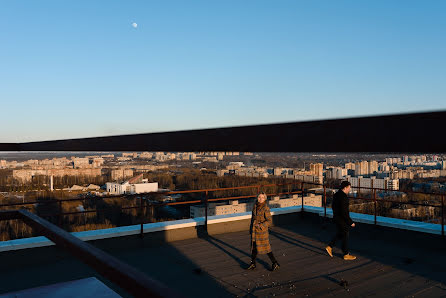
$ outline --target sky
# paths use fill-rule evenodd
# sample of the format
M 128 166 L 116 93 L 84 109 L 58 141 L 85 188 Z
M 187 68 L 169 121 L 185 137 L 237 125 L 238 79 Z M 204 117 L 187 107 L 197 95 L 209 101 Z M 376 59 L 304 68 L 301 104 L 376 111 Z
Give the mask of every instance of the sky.
M 376 0 L 371 1 L 293 0 L 266 1 L 260 0 L 189 1 L 45 0 L 0 0 L 0 142 L 21 142 L 154 132 L 326 119 L 425 111 L 446 110 L 446 1 Z

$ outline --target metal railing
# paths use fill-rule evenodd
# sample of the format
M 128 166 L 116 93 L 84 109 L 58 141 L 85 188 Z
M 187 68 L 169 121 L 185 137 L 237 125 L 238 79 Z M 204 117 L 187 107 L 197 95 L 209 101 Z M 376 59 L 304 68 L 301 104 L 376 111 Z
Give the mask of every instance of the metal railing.
M 315 185 L 323 188 L 323 197 L 324 217 L 327 217 L 327 184 L 294 180 L 290 182 L 242 186 L 223 188 L 215 188 L 192 190 L 183 190 L 163 192 L 155 192 L 143 194 L 119 195 L 113 195 L 97 197 L 65 199 L 50 201 L 35 201 L 20 203 L 16 203 L 0 204 L 0 208 L 13 206 L 20 207 L 36 204 L 59 204 L 59 209 L 62 210 L 62 204 L 65 202 L 92 200 L 99 198 L 104 199 L 131 198 L 140 200 L 138 206 L 120 206 L 120 210 L 130 210 L 135 209 L 139 210 L 139 223 L 141 227 L 140 237 L 144 237 L 143 228 L 146 219 L 143 212 L 146 207 L 172 206 L 196 204 L 203 204 L 205 208 L 205 222 L 204 227 L 207 231 L 208 213 L 208 207 L 210 202 L 226 201 L 255 198 L 260 191 L 269 187 L 281 187 L 288 186 L 288 191 L 281 191 L 266 194 L 269 196 L 300 194 L 302 212 L 304 209 L 304 195 L 309 192 L 304 186 Z M 412 202 L 403 202 L 395 200 L 383 199 L 377 199 L 376 194 L 377 191 L 394 191 L 387 188 L 380 188 L 355 186 L 354 188 L 359 190 L 359 195 L 362 190 L 369 190 L 372 197 L 350 196 L 348 197 L 354 200 L 363 200 L 373 202 L 374 208 L 374 224 L 377 225 L 377 206 L 378 202 L 384 202 L 426 207 L 441 208 L 441 234 L 445 236 L 444 226 L 445 216 L 444 207 L 445 193 L 430 193 L 411 191 L 403 191 L 407 193 L 441 196 L 441 204 L 437 205 Z M 158 194 L 165 195 L 186 194 L 201 193 L 202 197 L 198 200 L 156 203 L 147 203 L 147 201 L 143 201 L 143 196 Z M 210 194 L 218 191 L 241 190 L 254 189 L 257 194 L 215 198 L 209 198 Z M 41 214 L 41 216 L 55 216 L 59 218 L 59 224 L 61 225 L 63 216 L 102 212 L 108 210 L 106 207 L 102 209 L 94 209 L 81 211 Z M 290 192 L 290 186 L 295 189 Z
M 25 210 L 8 210 L 6 211 L 0 211 L 0 220 L 21 220 L 45 237 L 54 242 L 56 246 L 66 250 L 79 259 L 91 267 L 103 276 L 129 293 L 136 297 L 180 297 L 179 295 L 159 282 L 150 278 L 143 273 L 88 243 L 83 241 L 60 228 L 36 215 Z
M 162 192 L 154 192 L 142 194 L 110 195 L 106 196 L 83 198 L 59 199 L 44 201 L 33 201 L 18 203 L 12 203 L 0 204 L 0 208 L 9 207 L 21 207 L 26 209 L 26 206 L 37 204 L 47 205 L 52 204 L 58 204 L 60 210 L 62 210 L 62 203 L 87 201 L 89 199 L 93 200 L 98 199 L 116 199 L 118 198 L 137 199 L 139 202 L 138 206 L 120 206 L 120 210 L 139 210 L 139 223 L 141 227 L 140 237 L 144 237 L 143 229 L 143 225 L 145 222 L 145 218 L 143 217 L 144 209 L 149 206 L 154 206 L 158 207 L 163 206 L 184 205 L 195 204 L 205 204 L 205 229 L 207 229 L 207 222 L 208 216 L 207 211 L 209 202 L 223 201 L 254 198 L 257 194 L 232 197 L 216 198 L 209 198 L 209 194 L 213 192 L 222 191 L 248 189 L 255 189 L 258 194 L 259 193 L 261 188 L 296 185 L 297 182 L 289 182 L 287 183 L 278 183 L 259 185 L 239 186 L 235 187 L 192 190 L 185 190 Z M 203 195 L 200 200 L 192 200 L 176 202 L 168 202 L 153 204 L 142 200 L 144 196 L 160 194 L 163 195 L 186 194 L 190 194 L 192 193 L 202 193 Z M 107 211 L 108 207 L 102 209 L 93 209 L 80 211 L 44 213 L 39 215 L 43 217 L 58 217 L 60 227 L 62 224 L 62 220 L 63 216 L 103 212 Z M 297 194 L 302 192 L 300 191 L 271 193 L 267 195 L 278 195 Z
M 85 242 L 75 237 L 61 228 L 26 210 L 8 210 L 0 211 L 0 220 L 20 219 L 42 235 L 54 242 L 57 246 L 67 250 L 76 257 L 92 267 L 99 273 L 136 297 L 174 297 L 178 295 L 160 283 L 148 277 L 143 273 L 126 264 Z M 288 191 L 278 191 L 274 193 L 267 193 L 268 196 L 286 195 L 295 194 L 300 195 L 302 212 L 304 209 L 304 194 L 309 193 L 308 185 L 316 185 L 323 188 L 322 203 L 324 210 L 324 217 L 327 218 L 327 185 L 318 183 L 298 181 L 271 184 L 194 190 L 183 190 L 158 193 L 164 195 L 194 193 L 203 193 L 202 199 L 177 202 L 166 202 L 157 204 L 154 206 L 169 206 L 193 204 L 199 203 L 205 206 L 205 219 L 204 228 L 207 232 L 208 214 L 208 206 L 210 202 L 226 201 L 255 198 L 260 191 L 268 187 L 288 186 Z M 364 200 L 373 202 L 374 208 L 374 224 L 377 225 L 377 202 L 400 203 L 410 205 L 441 208 L 441 234 L 444 238 L 444 207 L 445 193 L 427 193 L 404 191 L 408 193 L 417 193 L 441 196 L 441 205 L 425 204 L 383 199 L 377 199 L 376 191 L 388 191 L 386 189 L 363 187 L 352 187 L 360 190 L 365 189 L 371 191 L 371 197 L 348 197 L 355 200 Z M 254 189 L 257 194 L 217 198 L 209 198 L 210 194 L 217 191 L 239 190 L 241 189 Z M 127 207 L 120 206 L 120 210 L 139 209 L 140 237 L 144 237 L 143 225 L 145 221 L 143 213 L 144 204 L 142 198 L 143 194 L 124 196 L 139 198 L 139 205 Z M 60 219 L 64 216 L 78 214 L 99 212 L 107 209 L 96 209 L 73 212 L 62 212 L 44 215 L 48 216 L 56 216 Z M 4 207 L 25 206 L 42 202 L 37 201 L 33 202 L 0 204 L 0 208 Z M 65 199 L 47 202 L 61 205 L 65 202 L 80 201 L 86 200 L 84 197 L 74 199 Z M 123 196 L 108 196 L 103 198 L 118 198 Z
M 417 206 L 428 207 L 440 208 L 441 222 L 441 235 L 445 237 L 445 231 L 444 227 L 445 223 L 445 208 L 444 204 L 445 198 L 445 193 L 429 193 L 413 191 L 402 191 L 385 188 L 364 187 L 358 186 L 351 186 L 351 188 L 359 189 L 360 194 L 361 189 L 370 190 L 371 192 L 371 198 L 362 197 L 358 196 L 348 196 L 348 198 L 356 200 L 361 200 L 370 201 L 374 203 L 374 213 L 373 211 L 374 219 L 374 225 L 377 226 L 377 206 L 378 202 L 384 202 L 402 204 Z M 403 202 L 394 200 L 382 199 L 377 200 L 376 193 L 378 191 L 382 191 L 386 192 L 391 191 L 396 191 L 406 193 L 416 194 L 433 195 L 440 196 L 440 205 L 436 205 L 423 203 L 409 202 Z M 326 192 L 327 186 L 324 184 L 309 182 L 304 183 L 321 186 L 323 187 L 324 211 L 324 217 L 326 217 L 327 200 Z

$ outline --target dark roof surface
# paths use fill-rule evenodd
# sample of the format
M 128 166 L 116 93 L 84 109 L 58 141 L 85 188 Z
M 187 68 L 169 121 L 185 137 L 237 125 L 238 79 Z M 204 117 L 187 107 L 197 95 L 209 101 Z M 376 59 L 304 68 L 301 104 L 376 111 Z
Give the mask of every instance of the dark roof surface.
M 273 251 L 282 268 L 275 272 L 269 272 L 270 262 L 266 255 L 259 256 L 257 270 L 248 272 L 244 268 L 250 260 L 248 231 L 222 234 L 206 237 L 138 247 L 127 249 L 120 243 L 120 249 L 110 249 L 109 252 L 154 278 L 175 289 L 187 297 L 206 297 L 257 296 L 261 297 L 318 296 L 404 296 L 433 297 L 446 296 L 446 240 L 438 236 L 399 230 L 376 228 L 369 225 L 361 224 L 351 231 L 350 252 L 357 256 L 357 260 L 348 262 L 341 259 L 341 252 L 339 248 L 334 249 L 335 257 L 330 259 L 324 251 L 325 244 L 335 231 L 331 224 L 323 224 L 320 219 L 305 215 L 297 224 L 272 227 L 270 237 Z M 0 254 L 3 266 L 0 272 L 0 293 L 97 275 L 90 269 L 72 258 L 58 259 L 57 254 L 31 261 L 23 259 L 23 263 L 8 264 L 7 254 Z M 29 257 L 36 248 L 21 252 Z

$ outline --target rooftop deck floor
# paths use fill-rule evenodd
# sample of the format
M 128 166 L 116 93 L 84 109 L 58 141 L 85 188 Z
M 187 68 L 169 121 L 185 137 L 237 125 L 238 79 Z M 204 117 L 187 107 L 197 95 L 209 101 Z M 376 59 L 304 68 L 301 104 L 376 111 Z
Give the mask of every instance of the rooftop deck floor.
M 446 297 L 446 254 L 436 249 L 399 246 L 396 242 L 387 243 L 386 241 L 371 239 L 364 241 L 368 237 L 356 237 L 357 233 L 352 232 L 351 243 L 351 252 L 359 258 L 354 261 L 344 261 L 338 249 L 333 259 L 326 255 L 324 239 L 329 239 L 332 229 L 322 231 L 315 227 L 290 226 L 271 228 L 271 242 L 273 251 L 282 267 L 278 271 L 269 272 L 270 262 L 267 256 L 261 256 L 255 271 L 247 271 L 243 269 L 249 261 L 249 239 L 246 232 L 228 233 L 204 239 L 180 241 L 173 243 L 176 249 L 202 270 L 202 275 L 207 275 L 223 288 L 216 291 L 225 297 L 225 292 L 239 296 L 332 296 L 393 296 Z M 188 286 L 200 289 L 201 284 L 192 284 Z M 342 280 L 347 281 L 348 286 L 344 287 L 340 285 Z M 304 228 L 307 236 L 299 232 Z M 192 273 L 194 268 L 188 268 Z
M 249 234 L 245 232 L 226 233 L 205 238 L 193 239 L 173 242 L 166 246 L 148 249 L 146 253 L 156 255 L 153 262 L 147 258 L 147 266 L 154 265 L 151 269 L 137 262 L 138 256 L 134 254 L 121 256 L 126 260 L 144 270 L 153 276 L 190 296 L 209 296 L 209 291 L 213 291 L 213 296 L 258 296 L 262 297 L 281 296 L 393 296 L 446 297 L 446 241 L 424 234 L 395 230 L 381 229 L 368 225 L 361 225 L 351 231 L 351 253 L 359 257 L 354 261 L 343 261 L 340 249 L 335 249 L 335 258 L 330 258 L 325 251 L 325 243 L 335 231 L 329 223 L 324 230 L 319 218 L 308 217 L 297 224 L 271 228 L 270 237 L 274 254 L 281 265 L 280 270 L 273 272 L 269 271 L 270 261 L 266 255 L 259 256 L 256 271 L 247 271 L 243 268 L 250 262 L 249 246 Z M 340 285 L 342 280 L 347 281 L 348 286 L 344 287 Z
M 110 250 L 111 253 L 188 297 L 230 297 L 234 296 L 249 297 L 329 296 L 428 297 L 446 297 L 446 240 L 420 233 L 376 228 L 372 226 L 363 224 L 352 230 L 350 242 L 351 252 L 359 258 L 354 261 L 344 261 L 338 248 L 334 250 L 335 256 L 331 259 L 325 252 L 325 243 L 335 231 L 330 224 L 324 228 L 319 219 L 308 217 L 295 224 L 271 228 L 270 237 L 273 251 L 281 266 L 280 270 L 273 272 L 269 271 L 270 263 L 266 255 L 259 256 L 257 270 L 247 272 L 244 268 L 249 262 L 249 235 L 247 231 L 222 234 L 218 235 L 122 250 Z M 43 269 L 53 275 L 59 271 L 58 277 L 53 280 L 47 278 L 46 283 L 91 276 L 93 272 L 85 271 L 84 265 L 77 265 L 76 260 L 67 260 L 48 264 L 44 269 L 30 268 L 30 273 L 14 270 L 7 272 L 0 270 L 0 287 L 21 278 L 25 280 Z M 340 285 L 342 279 L 348 283 L 345 287 Z

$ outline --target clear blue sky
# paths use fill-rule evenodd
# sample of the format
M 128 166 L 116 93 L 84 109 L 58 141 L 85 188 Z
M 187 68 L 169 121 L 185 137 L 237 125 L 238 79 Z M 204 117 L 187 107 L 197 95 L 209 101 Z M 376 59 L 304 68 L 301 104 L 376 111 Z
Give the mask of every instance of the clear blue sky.
M 105 1 L 16 0 L 0 2 L 0 142 L 10 142 L 69 138 L 293 121 L 446 109 L 446 1 L 393 1 L 389 0 L 351 1 L 286 0 L 272 1 L 210 1 Z M 131 26 L 132 22 L 139 24 L 136 29 Z

